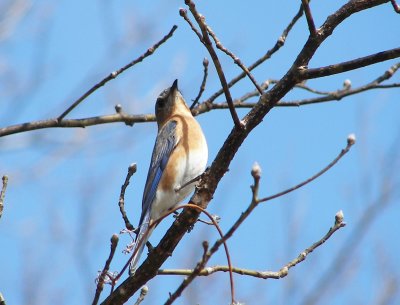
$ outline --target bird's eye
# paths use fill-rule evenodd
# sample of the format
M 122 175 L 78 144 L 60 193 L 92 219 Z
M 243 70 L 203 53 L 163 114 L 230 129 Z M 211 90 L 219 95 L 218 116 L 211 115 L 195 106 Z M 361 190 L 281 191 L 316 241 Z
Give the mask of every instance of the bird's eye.
M 156 102 L 157 107 L 160 108 L 164 107 L 165 105 L 165 99 L 161 98 L 158 98 Z

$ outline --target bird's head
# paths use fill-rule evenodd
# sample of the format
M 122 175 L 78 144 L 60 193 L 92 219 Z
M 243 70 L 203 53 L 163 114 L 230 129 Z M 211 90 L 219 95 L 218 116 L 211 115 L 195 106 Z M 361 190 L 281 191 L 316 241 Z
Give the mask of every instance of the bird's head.
M 178 89 L 178 80 L 176 79 L 173 83 L 171 87 L 166 89 L 162 91 L 157 99 L 155 107 L 155 112 L 157 123 L 159 128 L 173 115 L 183 111 L 185 114 L 190 111 L 186 104 L 185 100 Z

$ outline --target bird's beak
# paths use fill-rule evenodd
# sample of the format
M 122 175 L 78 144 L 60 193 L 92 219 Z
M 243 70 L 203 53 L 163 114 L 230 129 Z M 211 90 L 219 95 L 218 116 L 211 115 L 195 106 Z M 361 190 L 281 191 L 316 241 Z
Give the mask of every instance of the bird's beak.
M 176 79 L 173 83 L 171 87 L 171 91 L 179 90 L 178 89 L 178 79 Z

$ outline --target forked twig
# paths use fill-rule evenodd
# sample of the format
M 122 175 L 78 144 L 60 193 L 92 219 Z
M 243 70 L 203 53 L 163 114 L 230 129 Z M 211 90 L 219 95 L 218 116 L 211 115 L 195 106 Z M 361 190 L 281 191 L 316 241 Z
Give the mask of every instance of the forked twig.
M 285 28 L 273 47 L 266 52 L 263 56 L 247 67 L 249 71 L 251 71 L 267 60 L 282 47 L 285 43 L 287 37 L 290 32 L 296 23 L 300 18 L 303 14 L 303 9 L 301 4 L 299 9 L 295 15 L 291 20 L 286 28 Z M 231 87 L 246 76 L 245 71 L 239 74 L 228 83 L 229 88 Z M 211 103 L 224 92 L 222 88 L 216 92 L 205 101 Z
M 219 78 L 227 101 L 232 118 L 236 127 L 241 128 L 242 125 L 233 104 L 233 101 L 222 66 L 216 53 L 213 47 L 210 39 L 208 34 L 207 27 L 204 16 L 200 15 L 195 6 L 194 2 L 190 0 L 185 0 L 185 4 L 188 5 L 189 9 L 200 28 L 201 34 L 197 31 L 195 32 L 204 46 L 205 46 L 209 53 L 216 69 Z M 181 16 L 186 15 L 186 10 L 181 9 L 180 12 Z M 192 30 L 194 28 L 192 24 L 191 26 Z M 189 19 L 184 17 L 186 21 Z
M 244 72 L 248 77 L 254 85 L 261 96 L 263 94 L 263 90 L 261 88 L 258 84 L 254 77 L 249 70 L 236 55 L 222 45 L 218 38 L 212 30 L 210 26 L 207 26 L 207 30 L 213 39 L 215 43 L 216 47 L 229 56 L 233 59 L 234 63 L 238 65 Z

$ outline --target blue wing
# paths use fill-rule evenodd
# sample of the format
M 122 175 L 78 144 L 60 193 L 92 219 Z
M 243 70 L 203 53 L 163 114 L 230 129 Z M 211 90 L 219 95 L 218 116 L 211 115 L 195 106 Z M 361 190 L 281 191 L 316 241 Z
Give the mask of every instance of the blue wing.
M 153 151 L 150 165 L 147 178 L 143 195 L 142 204 L 142 212 L 139 224 L 140 227 L 144 219 L 146 214 L 150 211 L 152 202 L 153 202 L 156 192 L 159 183 L 164 170 L 167 164 L 172 151 L 176 144 L 176 138 L 175 133 L 177 122 L 175 121 L 170 121 L 162 127 L 157 136 L 157 139 Z

